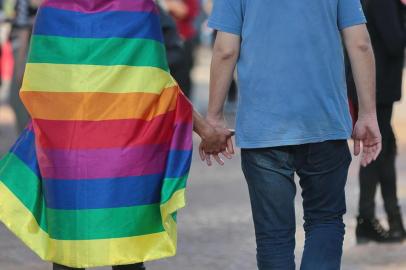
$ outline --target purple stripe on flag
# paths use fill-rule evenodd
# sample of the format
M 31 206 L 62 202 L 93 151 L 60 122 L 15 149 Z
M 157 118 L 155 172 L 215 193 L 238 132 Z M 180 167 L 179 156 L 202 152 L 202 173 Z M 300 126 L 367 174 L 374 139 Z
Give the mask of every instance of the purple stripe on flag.
M 176 123 L 170 149 L 177 150 L 192 150 L 193 146 L 192 138 L 193 128 L 193 127 L 191 123 Z
M 103 178 L 137 176 L 163 173 L 165 170 L 169 148 L 169 144 L 164 145 L 153 145 L 129 148 L 123 148 L 88 150 L 59 150 L 39 149 L 37 150 L 41 173 L 44 178 L 55 179 L 68 179 L 72 180 L 83 179 L 98 179 Z
M 45 0 L 42 6 L 45 7 L 51 7 L 55 8 L 60 9 L 85 13 L 94 13 L 112 11 L 124 11 L 145 12 L 149 12 L 158 13 L 157 8 L 152 0 L 144 1 L 146 0 Z

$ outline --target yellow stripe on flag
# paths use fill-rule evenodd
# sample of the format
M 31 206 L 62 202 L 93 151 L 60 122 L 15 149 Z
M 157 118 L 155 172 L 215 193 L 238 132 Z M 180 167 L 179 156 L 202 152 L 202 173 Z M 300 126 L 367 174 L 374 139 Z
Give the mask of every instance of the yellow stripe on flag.
M 172 87 L 178 85 L 169 73 L 158 68 L 150 67 L 116 66 L 77 65 L 53 64 L 41 64 L 27 63 L 21 91 L 61 92 L 93 92 L 116 93 L 152 93 L 159 94 L 166 88 Z

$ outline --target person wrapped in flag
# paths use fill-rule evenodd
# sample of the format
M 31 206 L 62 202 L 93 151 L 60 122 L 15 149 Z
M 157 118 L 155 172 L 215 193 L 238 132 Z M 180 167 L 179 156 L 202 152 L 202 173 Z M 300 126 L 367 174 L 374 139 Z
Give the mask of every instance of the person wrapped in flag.
M 176 255 L 176 212 L 185 205 L 185 188 L 191 161 L 193 128 L 204 140 L 205 152 L 232 154 L 229 131 L 209 126 L 194 110 L 169 73 L 156 6 L 152 0 L 45 0 L 39 9 L 33 32 L 30 50 L 20 96 L 30 114 L 32 121 L 9 152 L 0 162 L 0 220 L 30 248 L 44 260 L 54 262 L 54 269 L 68 269 L 115 265 L 115 269 L 144 269 L 143 262 Z

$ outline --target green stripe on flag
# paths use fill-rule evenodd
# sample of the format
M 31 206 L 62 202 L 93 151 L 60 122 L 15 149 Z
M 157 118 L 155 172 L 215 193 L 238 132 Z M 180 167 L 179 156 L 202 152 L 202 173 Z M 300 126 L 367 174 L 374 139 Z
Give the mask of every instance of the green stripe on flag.
M 36 174 L 15 155 L 9 152 L 0 162 L 0 181 L 4 183 L 7 187 L 23 204 L 33 215 L 41 228 L 45 231 L 47 231 L 47 226 L 45 212 L 45 202 L 42 195 L 41 184 Z
M 161 204 L 164 204 L 171 199 L 172 195 L 177 191 L 185 188 L 187 183 L 188 175 L 185 176 L 180 178 L 168 178 L 164 180 L 161 195 Z
M 142 39 L 108 38 L 104 39 L 82 38 L 72 38 L 49 36 L 33 35 L 31 42 L 31 48 L 28 61 L 30 63 L 74 64 L 93 65 L 103 65 L 107 66 L 116 65 L 121 65 L 147 67 L 155 67 L 168 71 L 169 69 L 167 65 L 165 49 L 164 45 L 154 40 Z
M 138 236 L 156 233 L 164 231 L 161 219 L 160 204 L 152 204 L 154 205 L 101 209 L 75 210 L 63 210 L 47 209 L 48 231 L 52 238 L 62 240 L 88 240 L 99 239 L 118 238 L 134 236 Z

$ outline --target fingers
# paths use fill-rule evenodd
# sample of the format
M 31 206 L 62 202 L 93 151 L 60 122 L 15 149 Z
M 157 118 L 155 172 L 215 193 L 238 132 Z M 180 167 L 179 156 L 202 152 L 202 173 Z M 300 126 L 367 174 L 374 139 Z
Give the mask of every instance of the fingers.
M 211 155 L 210 154 L 206 154 L 206 162 L 208 166 L 212 166 Z
M 381 151 L 382 147 L 382 146 L 381 142 L 380 142 L 370 145 L 365 144 L 363 147 L 363 155 L 361 161 L 361 165 L 364 167 L 368 166 L 371 163 L 377 159 Z
M 206 137 L 199 146 L 199 154 L 201 159 L 206 162 L 208 166 L 212 166 L 212 157 L 219 164 L 222 166 L 224 165 L 224 160 L 218 155 L 221 154 L 228 159 L 232 159 L 232 155 L 235 153 L 234 150 L 233 142 L 231 138 L 233 135 L 233 131 L 223 128 L 215 128 L 215 132 L 209 137 Z
M 376 146 L 374 158 L 375 161 L 377 159 L 382 150 L 382 144 L 380 141 Z
M 235 130 L 233 129 L 228 129 L 230 132 L 232 137 L 233 136 L 235 135 Z
M 206 154 L 203 148 L 203 144 L 201 143 L 199 146 L 199 154 L 202 161 L 205 161 L 206 159 Z
M 354 155 L 357 156 L 360 154 L 361 148 L 361 140 L 357 139 L 354 139 Z
M 214 154 L 213 157 L 219 165 L 223 166 L 224 165 L 224 161 L 220 158 L 218 154 Z
M 362 165 L 362 166 L 366 167 L 368 165 L 372 162 L 373 158 L 372 150 L 373 146 L 367 144 L 367 142 L 364 142 L 363 147 Z
M 223 152 L 222 150 L 222 155 L 226 158 L 231 160 L 232 159 L 232 155 L 225 150 Z
M 235 153 L 234 148 L 233 141 L 231 137 L 227 138 L 227 149 L 228 153 L 232 154 L 233 156 Z

